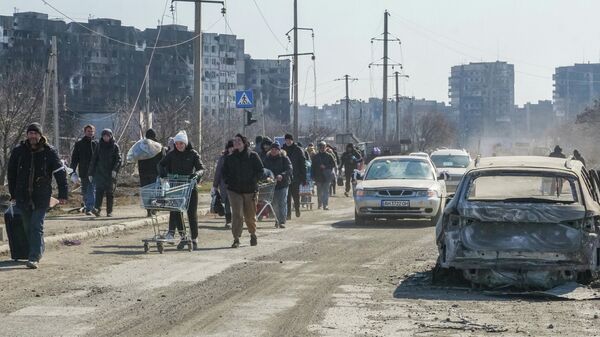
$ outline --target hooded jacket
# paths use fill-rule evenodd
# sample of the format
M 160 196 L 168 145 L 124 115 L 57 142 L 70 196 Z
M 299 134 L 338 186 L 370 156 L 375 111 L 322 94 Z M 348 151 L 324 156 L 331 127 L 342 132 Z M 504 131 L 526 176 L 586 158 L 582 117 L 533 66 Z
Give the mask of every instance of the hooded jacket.
M 330 154 L 326 152 L 318 152 L 313 158 L 311 167 L 311 171 L 313 179 L 317 182 L 321 183 L 326 181 L 332 179 L 333 175 L 333 171 L 336 167 L 336 163 L 334 157 Z M 325 168 L 320 168 L 322 164 Z
M 228 190 L 233 192 L 246 194 L 249 193 L 256 193 L 258 189 L 258 182 L 263 175 L 264 169 L 263 163 L 256 152 L 252 151 L 246 146 L 241 152 L 237 150 L 225 158 L 222 171 L 224 180 Z
M 71 167 L 75 172 L 79 168 L 77 172 L 82 179 L 87 178 L 88 173 L 90 164 L 93 156 L 96 150 L 98 145 L 98 141 L 89 137 L 85 136 L 75 143 L 71 158 Z
M 96 151 L 91 161 L 88 175 L 94 177 L 94 181 L 97 186 L 110 186 L 112 183 L 112 171 L 118 172 L 121 166 L 122 162 L 119 146 L 118 146 L 111 134 L 111 138 L 108 143 L 102 139 L 100 140 Z
M 138 161 L 138 170 L 140 178 L 140 185 L 145 186 L 154 183 L 159 175 L 159 164 L 164 157 L 167 149 L 163 148 L 164 149 L 152 158 Z M 151 140 L 156 141 L 156 134 L 152 129 L 148 129 L 146 133 L 146 138 Z
M 203 165 L 200 159 L 200 155 L 193 148 L 189 143 L 183 151 L 179 151 L 176 149 L 168 153 L 159 163 L 160 171 L 160 176 L 164 178 L 170 175 L 190 176 L 200 176 L 204 169 Z
M 305 151 L 296 144 L 298 143 L 293 143 L 291 146 L 284 145 L 283 148 L 287 153 L 292 165 L 293 169 L 293 173 L 292 182 L 299 184 L 306 181 L 306 162 Z
M 47 143 L 47 139 L 42 136 L 38 148 L 33 150 L 28 141 L 22 141 L 18 146 L 14 148 L 9 159 L 7 176 L 8 180 L 8 185 L 11 198 L 16 200 L 18 204 L 29 205 L 36 209 L 48 209 L 50 200 L 52 192 L 52 177 L 54 177 L 57 183 L 59 195 L 59 199 L 68 199 L 68 188 L 65 168 L 59 158 L 58 154 L 54 148 Z
M 353 172 L 357 167 L 359 162 L 362 162 L 362 158 L 360 154 L 356 149 L 352 148 L 352 150 L 348 152 L 348 151 L 344 152 L 341 157 L 341 164 L 344 168 L 346 173 L 346 175 L 351 175 Z M 340 168 L 341 171 L 341 166 Z
M 285 155 L 283 151 L 279 151 L 281 152 L 276 156 L 274 156 L 270 153 L 268 153 L 264 162 L 264 167 L 272 171 L 274 176 L 276 177 L 280 175 L 284 178 L 280 181 L 278 181 L 275 188 L 279 189 L 288 187 L 290 184 L 293 171 L 293 166 L 291 162 L 289 157 Z

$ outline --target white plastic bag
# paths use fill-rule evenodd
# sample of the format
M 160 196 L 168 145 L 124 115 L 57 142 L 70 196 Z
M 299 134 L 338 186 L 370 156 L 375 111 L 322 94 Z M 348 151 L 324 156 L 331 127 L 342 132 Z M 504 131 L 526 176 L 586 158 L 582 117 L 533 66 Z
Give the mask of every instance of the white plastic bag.
M 155 141 L 149 139 L 143 138 L 134 144 L 129 150 L 127 154 L 127 162 L 132 163 L 140 160 L 144 160 L 152 158 L 159 154 L 163 148 L 161 144 Z

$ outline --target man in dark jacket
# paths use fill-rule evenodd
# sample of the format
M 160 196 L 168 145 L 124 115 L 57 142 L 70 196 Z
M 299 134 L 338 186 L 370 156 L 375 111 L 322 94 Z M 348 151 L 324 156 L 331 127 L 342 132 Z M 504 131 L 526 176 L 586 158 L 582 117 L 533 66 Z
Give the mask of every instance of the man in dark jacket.
M 273 206 L 276 217 L 276 228 L 285 228 L 287 213 L 288 188 L 290 185 L 292 179 L 293 167 L 289 157 L 284 154 L 280 149 L 280 145 L 278 142 L 274 142 L 271 147 L 271 149 L 264 162 L 264 167 L 272 171 L 275 177 L 276 183 L 273 199 Z
M 226 220 L 225 228 L 231 229 L 231 223 L 232 217 L 231 212 L 231 208 L 228 197 L 226 184 L 222 174 L 222 170 L 226 157 L 233 153 L 234 149 L 233 144 L 233 140 L 229 140 L 226 144 L 225 149 L 222 153 L 217 162 L 213 182 L 213 186 L 211 189 L 211 195 L 215 195 L 218 191 L 224 204 L 225 212 L 225 222 Z M 262 136 L 260 139 L 262 140 Z
M 243 222 L 245 221 L 251 236 L 250 242 L 251 246 L 257 246 L 256 228 L 256 193 L 258 190 L 258 181 L 263 176 L 264 170 L 263 164 L 256 152 L 252 151 L 246 138 L 238 133 L 234 138 L 234 151 L 230 156 L 226 157 L 222 170 L 224 179 L 227 186 L 229 200 L 232 210 L 232 230 L 234 241 L 231 248 L 239 248 L 239 239 L 243 230 Z
M 100 216 L 102 201 L 105 194 L 106 196 L 106 209 L 107 217 L 112 217 L 114 198 L 114 189 L 116 182 L 116 178 L 122 162 L 119 146 L 113 137 L 112 129 L 104 129 L 101 134 L 101 139 L 99 142 L 97 150 L 92 159 L 88 173 L 90 182 L 94 182 L 96 186 L 96 190 L 95 207 L 93 213 L 96 217 Z
M 576 148 L 573 152 L 573 159 L 576 160 L 580 161 L 583 165 L 585 168 L 585 161 L 583 157 L 582 157 L 580 153 Z
M 293 198 L 296 217 L 300 217 L 300 198 L 299 193 L 300 185 L 306 184 L 306 153 L 299 145 L 294 142 L 294 137 L 290 134 L 285 134 L 285 144 L 283 148 L 287 153 L 287 155 L 292 164 L 293 170 L 293 175 L 287 197 L 287 219 L 291 221 L 291 211 L 292 213 L 291 203 Z
M 341 158 L 341 164 L 339 170 L 340 177 L 342 173 L 342 167 L 344 168 L 345 182 L 345 196 L 348 197 L 351 186 L 352 179 L 354 170 L 358 168 L 358 163 L 362 162 L 362 158 L 360 154 L 354 147 L 355 146 L 351 143 L 346 144 L 346 149 Z
M 163 158 L 166 152 L 166 147 L 162 151 L 152 158 L 138 161 L 138 168 L 140 180 L 140 185 L 141 187 L 149 185 L 155 183 L 159 175 L 159 171 L 158 165 Z M 156 142 L 156 134 L 154 130 L 150 128 L 146 131 L 145 138 Z M 149 217 L 153 214 L 153 210 L 147 210 L 147 216 Z
M 329 210 L 328 206 L 329 192 L 330 186 L 334 176 L 334 171 L 336 167 L 336 163 L 334 157 L 327 152 L 326 142 L 321 141 L 318 145 L 319 152 L 313 157 L 311 168 L 311 173 L 313 178 L 317 185 L 318 203 L 318 208 L 323 207 L 324 210 Z
M 198 152 L 192 148 L 192 144 L 189 142 L 186 131 L 180 131 L 174 138 L 175 149 L 167 154 L 164 159 L 160 162 L 160 176 L 165 179 L 169 175 L 174 175 L 183 176 L 198 181 L 202 176 L 204 169 Z M 197 216 L 198 196 L 197 188 L 193 188 L 191 194 L 187 212 L 190 229 L 193 250 L 198 250 L 198 220 Z M 174 232 L 176 226 L 183 238 L 177 246 L 178 250 L 184 249 L 187 242 L 185 233 L 182 233 L 183 229 L 182 217 L 180 212 L 170 212 L 169 231 L 167 235 L 167 239 L 173 239 Z
M 88 176 L 89 167 L 93 156 L 99 143 L 94 139 L 95 133 L 95 127 L 89 124 L 84 127 L 84 137 L 75 143 L 71 158 L 71 166 L 73 172 L 77 172 L 81 182 L 81 193 L 83 198 L 85 213 L 87 215 L 91 215 L 95 205 L 95 184 L 89 181 Z
M 561 147 L 558 145 L 556 145 L 553 152 L 551 153 L 550 153 L 549 157 L 558 158 L 566 158 L 562 151 L 563 151 Z
M 68 197 L 68 188 L 65 168 L 59 158 L 57 151 L 47 143 L 47 139 L 43 135 L 41 126 L 36 122 L 27 127 L 27 139 L 14 148 L 9 159 L 7 176 L 11 201 L 16 203 L 16 207 L 21 211 L 23 224 L 26 231 L 29 245 L 29 255 L 27 267 L 33 269 L 37 268 L 44 251 L 43 225 L 46 212 L 49 207 L 52 190 L 52 176 L 55 179 L 58 187 L 60 203 L 64 204 Z

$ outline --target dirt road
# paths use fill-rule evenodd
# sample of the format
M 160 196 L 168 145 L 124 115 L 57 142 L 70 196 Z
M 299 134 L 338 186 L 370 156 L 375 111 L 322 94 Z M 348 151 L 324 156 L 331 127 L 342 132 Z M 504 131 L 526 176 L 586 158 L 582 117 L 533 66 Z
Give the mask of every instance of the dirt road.
M 483 335 L 504 336 L 600 336 L 600 302 L 553 301 L 492 297 L 477 291 L 449 289 L 431 286 L 426 277 L 436 258 L 432 229 L 419 222 L 389 225 L 373 224 L 359 229 L 352 221 L 351 199 L 333 198 L 331 212 L 312 211 L 291 222 L 286 230 L 274 229 L 271 222 L 260 222 L 258 247 L 250 247 L 246 235 L 239 249 L 230 249 L 231 234 L 221 226 L 221 220 L 205 218 L 200 229 L 202 251 L 198 252 L 179 252 L 170 247 L 161 256 L 155 251 L 143 254 L 140 239 L 149 235 L 149 228 L 85 242 L 80 246 L 55 248 L 47 252 L 39 270 L 26 270 L 23 265 L 5 261 L 0 263 L 0 336 L 479 336 Z

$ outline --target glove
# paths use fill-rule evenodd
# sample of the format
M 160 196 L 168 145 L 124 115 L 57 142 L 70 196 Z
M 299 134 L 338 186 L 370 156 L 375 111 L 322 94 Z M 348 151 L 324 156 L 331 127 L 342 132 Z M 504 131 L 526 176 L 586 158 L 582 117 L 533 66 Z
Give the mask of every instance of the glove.
M 93 178 L 94 180 L 93 176 L 88 176 L 88 179 L 90 183 L 93 183 Z
M 112 171 L 112 177 L 114 180 L 117 176 L 117 171 Z

